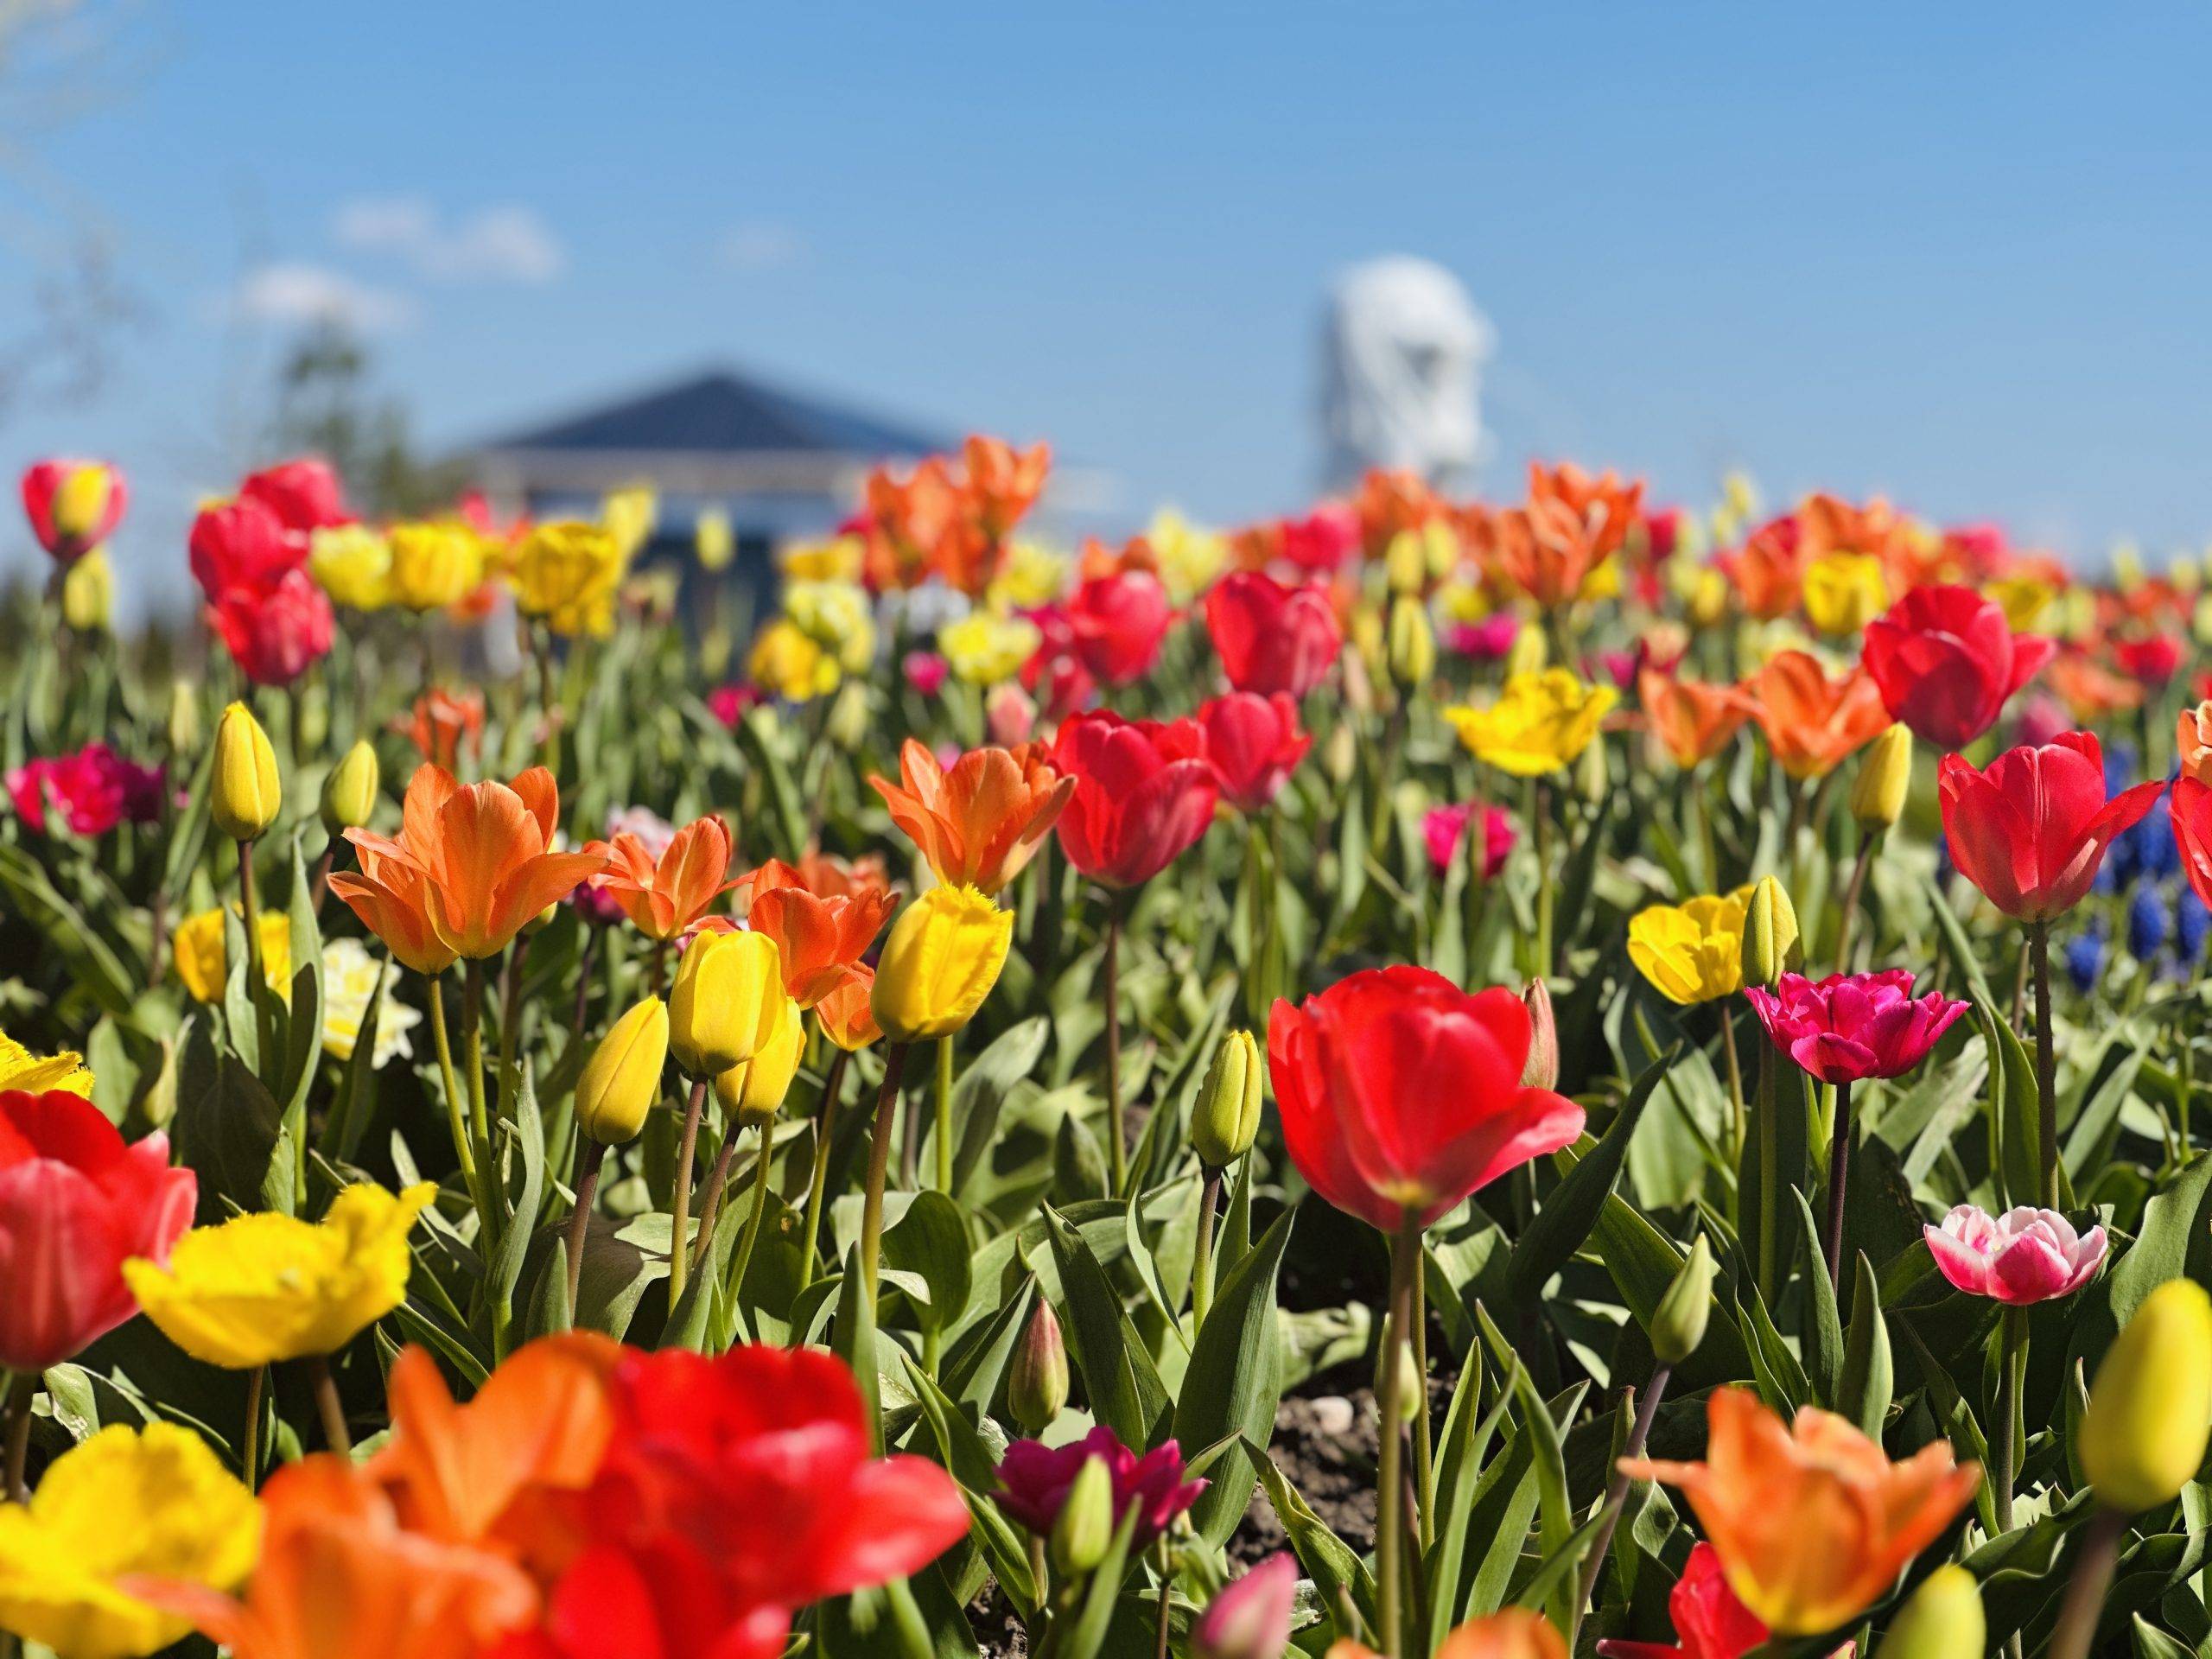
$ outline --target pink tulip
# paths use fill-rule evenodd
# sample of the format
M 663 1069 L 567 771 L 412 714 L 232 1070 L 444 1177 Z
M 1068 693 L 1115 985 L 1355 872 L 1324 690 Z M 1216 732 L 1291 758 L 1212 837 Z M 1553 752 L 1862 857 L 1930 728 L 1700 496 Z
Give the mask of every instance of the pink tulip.
M 1940 1271 L 1956 1289 L 2018 1306 L 2069 1295 L 2094 1277 L 2107 1252 L 2107 1238 L 2101 1224 L 2080 1236 L 2065 1217 L 2049 1210 L 2018 1206 L 1995 1218 L 1973 1204 L 1953 1207 L 1941 1224 L 1924 1227 L 1924 1236 Z
M 97 1107 L 73 1093 L 0 1092 L 0 1276 L 9 1289 L 0 1299 L 0 1367 L 32 1376 L 70 1357 L 134 1315 L 137 1306 L 119 1271 L 129 1256 L 165 1262 L 175 1242 L 192 1224 L 198 1189 L 194 1173 L 169 1166 L 168 1139 L 157 1132 L 130 1145 Z
M 1745 992 L 1770 1039 L 1813 1077 L 1832 1084 L 1897 1076 L 1916 1066 L 1969 1004 L 1933 993 L 1916 1001 L 1911 995 L 1913 974 L 1901 969 L 1866 975 L 1835 975 L 1816 982 L 1797 974 L 1784 974 L 1774 991 L 1751 986 Z
M 1463 843 L 1470 823 L 1479 817 L 1482 837 L 1482 876 L 1486 881 L 1496 878 L 1513 849 L 1516 836 L 1510 816 L 1502 809 L 1471 801 L 1432 808 L 1423 815 L 1422 830 L 1432 869 L 1440 876 L 1447 871 Z
M 944 658 L 934 652 L 918 650 L 906 652 L 901 664 L 908 684 L 923 697 L 931 697 L 937 695 L 947 677 L 949 666 Z
M 1294 1558 L 1286 1552 L 1267 1557 L 1214 1597 L 1192 1630 L 1190 1649 L 1195 1659 L 1280 1659 L 1288 1646 L 1299 1573 Z

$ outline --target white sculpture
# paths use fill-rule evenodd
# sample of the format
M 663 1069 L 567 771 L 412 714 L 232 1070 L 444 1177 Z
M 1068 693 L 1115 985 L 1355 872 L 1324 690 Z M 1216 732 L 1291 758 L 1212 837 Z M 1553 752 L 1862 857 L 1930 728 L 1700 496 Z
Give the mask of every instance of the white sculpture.
M 1357 265 L 1338 280 L 1332 292 L 1326 326 L 1324 422 L 1329 486 L 1347 488 L 1369 467 L 1410 468 L 1440 487 L 1464 485 L 1474 469 L 1484 448 L 1478 408 L 1479 371 L 1496 343 L 1493 331 L 1455 276 L 1433 262 L 1410 257 L 1388 257 Z

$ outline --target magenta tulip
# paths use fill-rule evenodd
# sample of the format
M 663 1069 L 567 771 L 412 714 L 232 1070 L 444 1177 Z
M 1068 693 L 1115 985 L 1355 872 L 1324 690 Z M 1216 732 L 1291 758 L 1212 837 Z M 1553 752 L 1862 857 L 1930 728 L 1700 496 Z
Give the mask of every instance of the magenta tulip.
M 1009 1445 L 999 1465 L 1000 1508 L 1039 1536 L 1050 1534 L 1077 1475 L 1093 1456 L 1105 1462 L 1113 1490 L 1115 1515 L 1117 1522 L 1135 1505 L 1138 1516 L 1131 1547 L 1133 1554 L 1147 1547 L 1195 1502 L 1209 1483 L 1202 1479 L 1185 1481 L 1180 1446 L 1172 1440 L 1141 1457 L 1128 1449 L 1110 1427 L 1101 1425 L 1079 1440 L 1053 1448 L 1031 1439 Z
M 1797 974 L 1784 974 L 1774 990 L 1751 986 L 1745 992 L 1771 1041 L 1813 1077 L 1831 1084 L 1897 1076 L 1917 1065 L 1969 1004 L 1933 993 L 1916 1000 L 1912 995 L 1913 974 L 1901 969 L 1866 975 L 1834 975 L 1816 982 Z

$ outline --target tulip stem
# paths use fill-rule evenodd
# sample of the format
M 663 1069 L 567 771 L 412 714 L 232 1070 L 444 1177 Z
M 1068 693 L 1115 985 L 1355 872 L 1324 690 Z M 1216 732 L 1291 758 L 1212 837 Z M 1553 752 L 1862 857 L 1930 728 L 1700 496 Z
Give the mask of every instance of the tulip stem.
M 758 1124 L 756 1154 L 753 1182 L 753 1205 L 728 1280 L 733 1306 L 738 1306 L 742 1286 L 762 1230 L 766 1205 L 770 1199 L 770 1178 L 772 1158 L 772 1117 L 762 1117 Z M 735 1138 L 736 1129 L 733 1125 L 732 1138 Z
M 703 1269 L 711 1247 L 711 1240 L 728 1187 L 741 1127 L 741 1122 L 734 1114 L 728 1117 L 719 1151 L 705 1187 L 696 1243 L 691 1252 L 695 1268 Z M 734 1093 L 742 1096 L 742 1082 Z M 741 1062 L 748 1068 L 751 1062 Z
M 841 1047 L 836 1050 L 823 1085 L 820 1111 L 816 1126 L 811 1174 L 804 1217 L 798 1286 L 802 1292 L 812 1282 L 815 1273 L 820 1217 L 823 1209 L 836 1115 L 850 1052 Z
M 575 1204 L 567 1230 L 566 1267 L 568 1297 L 572 1328 L 575 1322 L 575 1309 L 580 1289 L 582 1257 L 606 1147 L 589 1135 L 584 1136 L 575 1192 Z
M 1530 783 L 1529 804 L 1532 838 L 1537 869 L 1535 965 L 1535 976 L 1548 979 L 1553 971 L 1554 887 L 1551 869 L 1552 829 L 1549 812 L 1549 791 L 1540 779 Z
M 935 1104 L 935 1163 L 938 1190 L 950 1197 L 953 1185 L 954 1167 L 952 1130 L 952 1098 L 954 1082 L 954 1036 L 949 1033 L 938 1039 L 937 1045 L 937 1085 Z
M 441 1069 L 446 1103 L 460 1171 L 488 1241 L 490 1222 L 487 1206 L 479 1188 L 476 1165 L 453 1054 L 443 999 L 442 976 L 427 976 L 428 1001 L 434 1045 Z
M 250 1494 L 257 1491 L 260 1455 L 260 1427 L 268 1372 L 267 1365 L 257 1365 L 250 1370 L 245 1424 L 241 1449 L 241 1472 L 244 1483 Z
M 689 1275 L 690 1243 L 689 1226 L 691 1178 L 709 1080 L 703 1077 L 694 1080 L 689 1096 L 680 1140 L 671 1200 L 672 1219 L 671 1248 L 670 1300 L 671 1312 L 681 1298 Z
M 1731 1113 L 1732 1161 L 1739 1161 L 1747 1141 L 1747 1117 L 1745 1092 L 1732 1005 L 1724 1001 L 1721 1009 L 1723 1046 L 1728 1083 Z
M 893 1124 L 909 1047 L 905 1042 L 893 1042 L 887 1046 L 884 1077 L 878 1096 L 864 1203 L 860 1251 L 864 1288 L 873 1316 L 879 1295 L 883 1201 L 893 1134 Z
M 518 935 L 507 956 L 500 982 L 500 1020 L 499 1039 L 498 1120 L 504 1122 L 511 1120 L 514 1096 L 520 1081 L 516 1065 L 523 978 L 530 946 L 530 935 Z
M 1576 1624 L 1592 1604 L 1610 1545 L 1623 1511 L 1631 1479 L 1617 1464 L 1609 1482 L 1603 1509 L 1603 1519 L 1581 1569 L 1578 1598 L 1573 1605 Z M 1623 1448 L 1623 1459 L 1632 1459 L 1643 1456 L 1649 1434 L 1669 1379 L 1671 1368 L 1663 1363 L 1656 1363 L 1643 1396 L 1635 1402 L 1635 1414 L 1628 1440 Z
M 1402 1659 L 1403 1541 L 1405 1497 L 1403 1477 L 1403 1425 L 1400 1414 L 1401 1358 L 1408 1341 L 1411 1320 L 1413 1285 L 1421 1251 L 1419 1219 L 1409 1212 L 1392 1242 L 1389 1303 L 1376 1383 L 1380 1429 L 1377 1489 L 1376 1569 L 1378 1586 L 1378 1620 L 1383 1659 Z
M 352 1445 L 342 1402 L 327 1355 L 310 1355 L 308 1363 L 312 1389 L 322 1424 L 328 1449 L 344 1458 L 351 1455 Z
M 1771 1308 L 1777 1289 L 1776 1282 L 1778 1225 L 1779 1147 L 1776 1135 L 1775 1059 L 1771 1044 L 1758 1045 L 1759 1058 L 1758 1090 L 1759 1147 L 1758 1186 L 1759 1198 L 1757 1286 L 1759 1297 Z
M 1156 1544 L 1156 1564 L 1160 1578 L 1156 1605 L 1154 1659 L 1169 1659 L 1170 1611 L 1172 1566 L 1167 1540 L 1164 1533 Z
M 2039 920 L 2030 926 L 2029 948 L 2035 997 L 2037 1041 L 2037 1077 L 2038 1097 L 2038 1154 L 2041 1162 L 2041 1202 L 2042 1207 L 2056 1210 L 2059 1203 L 2056 1083 L 2056 1034 L 2053 1023 L 2049 958 L 2049 923 Z
M 2051 1659 L 2088 1659 L 2127 1526 L 2127 1516 L 2110 1508 L 2100 1508 L 2083 1530 L 2083 1538 L 2057 1622 L 2047 1651 Z
M 34 1370 L 14 1376 L 6 1401 L 6 1418 L 4 1488 L 0 1493 L 10 1503 L 26 1503 L 30 1498 L 27 1483 L 28 1451 L 35 1399 L 41 1374 Z
M 2021 1308 L 2007 1306 L 2000 1311 L 2001 1347 L 2000 1389 L 2001 1399 L 1996 1441 L 1991 1447 L 1991 1484 L 1996 1529 L 1999 1535 L 2011 1531 L 2013 1522 L 2013 1491 L 2015 1474 L 2015 1442 L 2020 1433 L 2022 1401 L 2028 1338 L 2025 1313 Z
M 1878 828 L 1869 830 L 1863 840 L 1842 897 L 1834 969 L 1837 973 L 1848 973 L 1857 914 L 1869 869 L 1882 837 L 1883 831 Z
M 482 1024 L 484 976 L 481 960 L 471 959 L 465 971 L 462 1011 L 462 1034 L 466 1052 L 467 1081 L 470 1108 L 471 1133 L 475 1142 L 479 1167 L 486 1173 L 486 1197 L 496 1190 L 496 1175 L 493 1165 L 489 1109 L 484 1080 L 484 1049 Z
M 1840 1294 L 1840 1279 L 1847 1177 L 1852 1148 L 1851 1084 L 1847 1079 L 1835 1083 L 1828 1176 L 1828 1207 L 1823 1249 L 1831 1281 Z
M 1042 1653 L 1050 1634 L 1050 1574 L 1045 1538 L 1032 1532 L 1027 1537 L 1027 1550 L 1034 1592 L 1033 1620 L 1027 1628 L 1032 1653 Z
M 1103 971 L 1105 1026 L 1105 1094 L 1108 1113 L 1109 1171 L 1112 1193 L 1118 1198 L 1122 1195 L 1127 1179 L 1127 1154 L 1120 1086 L 1119 957 L 1121 942 L 1122 899 L 1119 890 L 1109 890 Z
M 1214 1230 L 1224 1171 L 1208 1166 L 1203 1170 L 1200 1206 L 1192 1271 L 1192 1333 L 1194 1340 L 1203 1325 L 1212 1302 L 1214 1291 Z

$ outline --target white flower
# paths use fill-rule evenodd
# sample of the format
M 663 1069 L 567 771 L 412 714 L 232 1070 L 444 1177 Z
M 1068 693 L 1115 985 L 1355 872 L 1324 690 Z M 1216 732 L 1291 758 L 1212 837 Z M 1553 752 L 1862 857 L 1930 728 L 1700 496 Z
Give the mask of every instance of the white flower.
M 610 839 L 624 831 L 634 835 L 643 845 L 649 856 L 657 863 L 677 834 L 676 827 L 645 806 L 632 806 L 609 810 L 605 835 Z
M 380 1069 L 396 1056 L 412 1056 L 410 1030 L 422 1020 L 422 1013 L 399 1001 L 392 990 L 396 976 L 359 940 L 340 937 L 324 944 L 323 1045 L 326 1052 L 341 1061 L 350 1059 L 372 999 L 381 994 L 372 1067 Z

